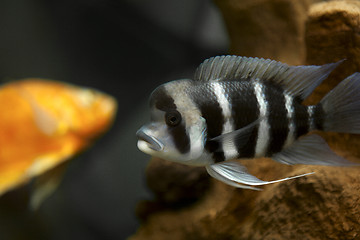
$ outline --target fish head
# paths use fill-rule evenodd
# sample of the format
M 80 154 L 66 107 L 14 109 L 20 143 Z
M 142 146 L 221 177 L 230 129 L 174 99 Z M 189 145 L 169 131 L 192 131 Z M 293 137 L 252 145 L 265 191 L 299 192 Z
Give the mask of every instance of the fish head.
M 95 137 L 106 130 L 112 123 L 116 114 L 117 104 L 115 98 L 98 90 L 87 88 L 76 87 L 68 89 L 69 99 L 72 104 L 67 108 L 73 108 L 73 113 L 71 122 L 68 123 L 71 125 L 71 130 L 80 135 L 85 136 L 88 138 L 92 138 Z
M 73 85 L 61 82 L 41 79 L 26 79 L 15 83 L 15 87 L 26 102 L 28 102 L 33 113 L 35 122 L 39 129 L 44 133 L 51 136 L 62 136 L 69 133 L 74 134 L 83 139 L 90 139 L 95 137 L 106 130 L 111 124 L 116 114 L 117 104 L 115 99 L 109 95 L 97 90 Z
M 186 90 L 182 85 L 187 85 L 186 81 L 179 80 L 162 85 L 155 89 L 151 95 L 150 100 L 151 122 L 141 127 L 137 132 L 138 141 L 137 145 L 140 150 L 147 154 L 171 161 L 191 165 L 203 165 L 202 158 L 204 151 L 204 146 L 206 139 L 206 120 L 186 106 L 185 102 L 179 101 L 176 95 L 181 95 L 185 98 L 187 97 Z

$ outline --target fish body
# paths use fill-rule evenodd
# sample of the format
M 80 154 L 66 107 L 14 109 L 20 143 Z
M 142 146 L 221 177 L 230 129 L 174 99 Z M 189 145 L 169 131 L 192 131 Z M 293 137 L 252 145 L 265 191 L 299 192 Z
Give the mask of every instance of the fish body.
M 308 106 L 301 104 L 312 92 L 341 62 L 328 64 L 321 66 L 291 66 L 271 60 L 233 56 L 219 56 L 207 60 L 199 66 L 193 79 L 182 79 L 163 84 L 154 90 L 150 98 L 151 123 L 142 127 L 137 133 L 139 139 L 138 146 L 143 152 L 169 160 L 190 165 L 205 166 L 211 176 L 232 186 L 252 189 L 256 186 L 289 179 L 289 178 L 268 182 L 260 180 L 248 173 L 245 167 L 231 160 L 245 158 L 269 157 L 279 162 L 287 164 L 311 164 L 344 166 L 356 165 L 335 154 L 321 137 L 315 134 L 307 134 L 315 130 L 355 133 L 360 133 L 360 74 L 356 73 L 348 77 L 316 105 Z
M 97 91 L 50 80 L 36 79 L 26 79 L 8 83 L 0 87 L 0 188 L 0 195 L 28 181 L 34 177 L 41 175 L 64 162 L 83 149 L 91 144 L 92 140 L 107 129 L 113 120 L 116 110 L 116 102 L 112 97 Z

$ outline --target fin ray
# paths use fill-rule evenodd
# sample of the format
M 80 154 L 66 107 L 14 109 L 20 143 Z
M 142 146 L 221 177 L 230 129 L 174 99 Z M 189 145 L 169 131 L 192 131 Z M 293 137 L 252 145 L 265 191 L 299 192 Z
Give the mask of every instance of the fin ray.
M 30 209 L 34 211 L 39 209 L 39 208 L 45 200 L 49 198 L 56 190 L 60 184 L 61 182 L 68 164 L 68 162 L 64 162 L 59 165 L 51 169 L 39 176 L 35 179 L 34 188 L 31 194 L 29 205 Z
M 240 188 L 244 188 L 256 190 L 262 190 L 252 186 L 257 186 L 270 184 L 289 180 L 301 177 L 315 173 L 313 172 L 299 175 L 295 176 L 272 181 L 265 181 L 261 180 L 250 174 L 244 166 L 237 162 L 232 161 L 228 161 L 219 163 L 206 166 L 208 173 L 213 177 L 229 185 Z
M 248 141 L 248 140 L 251 135 L 254 128 L 255 127 L 260 123 L 261 119 L 259 119 L 242 128 L 225 134 L 220 135 L 211 139 L 208 140 L 211 142 L 217 142 L 221 143 L 219 145 L 219 149 L 214 150 L 217 151 L 221 150 L 220 146 L 227 145 L 231 145 L 236 142 L 236 147 L 240 148 L 245 145 Z
M 316 165 L 339 166 L 355 166 L 360 164 L 351 162 L 339 156 L 333 152 L 323 138 L 316 134 L 312 134 L 300 138 L 291 145 L 280 152 L 272 156 L 272 159 L 278 162 L 291 165 L 296 164 Z
M 262 189 L 254 187 L 247 185 L 241 184 L 238 182 L 236 182 L 232 181 L 221 174 L 220 174 L 211 167 L 212 165 L 208 166 L 206 166 L 206 169 L 209 174 L 209 175 L 218 180 L 228 185 L 238 188 L 249 189 L 261 191 Z
M 328 131 L 360 134 L 360 73 L 357 72 L 349 76 L 341 82 L 320 101 L 320 103 L 325 113 L 324 130 Z
M 292 66 L 273 60 L 229 55 L 227 56 L 219 56 L 207 59 L 197 68 L 194 78 L 195 81 L 217 81 L 230 80 L 253 79 L 259 79 L 263 81 L 270 81 L 283 87 L 291 95 L 300 97 L 303 100 L 311 94 L 312 92 L 342 61 L 318 66 L 313 65 L 309 66 Z

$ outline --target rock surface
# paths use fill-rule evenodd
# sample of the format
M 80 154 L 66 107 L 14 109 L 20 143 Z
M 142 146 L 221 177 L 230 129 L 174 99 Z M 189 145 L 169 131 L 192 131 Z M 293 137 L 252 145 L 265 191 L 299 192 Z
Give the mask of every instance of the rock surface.
M 211 189 L 195 204 L 177 210 L 167 209 L 160 211 L 149 216 L 137 233 L 130 240 L 147 239 L 175 239 L 286 239 L 358 239 L 360 235 L 360 197 L 358 193 L 360 189 L 360 182 L 359 169 L 352 168 L 300 167 L 283 166 L 268 159 L 260 159 L 248 162 L 247 166 L 252 173 L 264 179 L 273 179 L 278 177 L 299 174 L 315 170 L 316 174 L 295 180 L 266 186 L 262 192 L 238 189 L 228 186 L 214 180 Z
M 186 166 L 188 165 L 178 164 L 156 158 L 153 158 L 148 165 L 146 172 L 146 181 L 149 188 L 155 195 L 157 201 L 170 205 L 177 205 L 185 202 L 189 202 L 202 196 L 202 193 L 209 187 L 209 176 L 207 173 L 205 168 Z
M 169 208 L 180 208 L 189 204 L 201 198 L 210 187 L 210 177 L 204 167 L 192 167 L 185 165 L 167 161 L 157 158 L 153 158 L 149 163 L 146 170 L 146 183 L 148 187 L 154 195 L 154 200 L 146 200 L 142 201 L 137 205 L 136 214 L 139 218 L 144 220 L 154 212 Z
M 266 186 L 260 192 L 233 188 L 213 179 L 209 182 L 205 181 L 193 203 L 179 207 L 170 204 L 160 207 L 145 204 L 141 205 L 143 213 L 150 209 L 147 214 L 139 215 L 142 219 L 143 223 L 131 240 L 156 239 L 274 239 L 360 239 L 360 167 L 351 168 L 316 166 L 290 166 L 277 163 L 269 159 L 241 160 L 241 162 L 254 175 L 263 180 L 272 180 L 313 171 L 317 174 Z M 359 3 L 352 1 L 318 3 L 311 6 L 306 24 L 306 33 L 305 38 L 307 45 L 307 63 L 312 64 L 321 64 L 337 61 L 344 58 L 348 59 L 320 86 L 310 98 L 308 103 L 316 103 L 326 93 L 348 75 L 359 70 L 360 64 L 359 42 L 360 14 Z M 327 139 L 329 143 L 339 154 L 352 161 L 360 162 L 360 137 L 347 134 L 323 134 Z M 171 186 L 182 187 L 169 184 L 175 180 L 168 177 L 169 183 L 160 182 L 162 178 L 155 177 L 162 172 L 162 164 L 166 164 L 168 171 L 171 167 L 178 168 L 175 164 L 163 161 L 149 167 L 147 173 L 147 179 L 152 181 L 152 189 L 157 193 L 157 199 L 173 199 L 166 196 L 167 192 L 183 192 L 172 196 L 183 196 L 184 191 L 172 189 Z M 270 1 L 253 1 L 253 5 L 248 1 L 227 0 L 222 4 L 231 3 L 241 8 L 245 5 L 258 6 L 262 3 L 269 7 Z M 175 179 L 202 179 L 193 176 L 188 178 L 187 174 L 199 174 L 180 170 Z M 192 183 L 187 182 L 186 186 L 196 185 L 196 180 Z M 237 33 L 239 37 L 244 32 L 239 28 Z M 295 63 L 294 56 L 287 56 Z M 238 46 L 239 42 L 233 41 L 234 45 Z M 278 4 L 285 2 L 273 0 Z M 277 10 L 283 12 L 286 8 Z M 294 34 L 290 30 L 287 34 Z M 247 25 L 241 22 L 240 26 Z
M 325 2 L 314 4 L 309 11 L 309 16 L 306 25 L 306 30 L 305 39 L 307 48 L 307 64 L 323 64 L 346 59 L 323 83 L 312 95 L 307 102 L 313 104 L 318 102 L 323 96 L 337 85 L 341 81 L 353 73 L 360 71 L 360 1 L 333 1 L 331 2 Z M 352 154 L 354 156 L 360 158 L 360 138 L 356 135 L 328 133 L 325 136 L 330 146 L 335 149 L 341 149 Z
M 333 1 L 331 2 L 325 2 L 314 4 L 309 11 L 309 16 L 306 23 L 306 28 L 305 39 L 307 53 L 306 62 L 309 64 L 321 64 L 347 59 L 340 67 L 342 71 L 337 71 L 340 73 L 342 78 L 347 76 L 358 70 L 359 72 L 360 60 L 360 35 L 360 1 Z M 328 84 L 330 88 L 334 87 L 337 83 Z
M 299 0 L 295 1 L 291 0 L 215 0 L 223 15 L 228 31 L 230 38 L 230 52 L 237 55 L 253 57 L 260 57 L 269 58 L 293 64 L 300 64 L 304 62 L 305 56 L 305 49 L 304 34 L 308 8 L 312 2 L 317 2 L 314 0 Z

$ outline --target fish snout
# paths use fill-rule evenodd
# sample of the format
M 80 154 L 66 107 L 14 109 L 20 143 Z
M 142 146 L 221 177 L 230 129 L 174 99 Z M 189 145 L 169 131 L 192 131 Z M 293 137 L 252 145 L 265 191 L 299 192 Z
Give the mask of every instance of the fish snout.
M 162 143 L 156 138 L 149 133 L 148 134 L 147 129 L 145 126 L 141 128 L 136 132 L 136 135 L 138 139 L 138 145 L 140 149 L 141 150 L 142 150 L 140 146 L 144 145 L 145 143 L 147 147 L 155 151 L 162 151 L 164 148 L 164 144 Z

